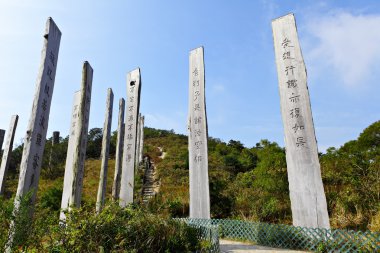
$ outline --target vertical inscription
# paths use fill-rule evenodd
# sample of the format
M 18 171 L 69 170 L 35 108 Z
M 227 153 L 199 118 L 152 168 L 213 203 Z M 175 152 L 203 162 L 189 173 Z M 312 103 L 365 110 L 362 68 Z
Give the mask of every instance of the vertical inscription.
M 329 220 L 326 201 L 321 176 L 317 146 L 307 84 L 307 79 L 306 70 L 298 40 L 297 31 L 293 14 L 290 14 L 283 17 L 273 20 L 272 24 L 275 52 L 281 103 L 281 109 L 285 135 L 286 156 L 290 195 L 293 219 L 293 225 L 307 227 L 318 227 L 329 228 Z
M 66 210 L 72 206 L 80 208 L 84 172 L 84 166 L 87 143 L 88 122 L 89 120 L 92 84 L 93 70 L 88 62 L 84 62 L 82 72 L 81 90 L 76 92 L 74 95 L 73 110 L 72 108 L 68 148 L 67 153 L 65 169 L 63 192 L 62 196 L 61 209 Z M 60 216 L 61 220 L 65 220 L 64 212 L 61 212 Z
M 200 47 L 191 51 L 189 61 L 189 136 L 188 148 L 189 150 L 190 196 L 190 218 L 210 218 L 210 204 L 209 193 L 208 170 L 208 158 L 207 139 L 208 135 L 207 130 L 207 124 L 205 100 L 205 84 L 204 61 L 204 56 L 203 47 Z
M 24 145 L 22 159 L 20 166 L 20 173 L 18 186 L 15 201 L 15 213 L 18 210 L 20 197 L 24 196 L 27 192 L 32 191 L 31 202 L 34 203 L 36 196 L 40 173 L 42 158 L 45 144 L 49 118 L 50 108 L 53 93 L 59 49 L 61 34 L 59 29 L 51 18 L 48 18 L 46 25 L 46 29 L 44 37 L 44 44 L 41 56 L 41 62 L 31 114 L 29 121 L 26 135 L 24 139 Z
M 128 203 L 133 203 L 134 177 L 135 170 L 136 150 L 137 128 L 139 110 L 140 96 L 141 82 L 140 69 L 138 68 L 128 73 L 127 78 L 127 92 L 126 115 L 124 142 L 123 153 L 122 170 L 120 192 L 120 198 L 119 203 L 121 207 L 125 207 Z
M 22 158 L 20 165 L 20 172 L 17 190 L 15 198 L 13 215 L 19 216 L 20 200 L 25 194 L 30 193 L 29 215 L 33 215 L 33 208 L 36 197 L 40 174 L 42 160 L 46 139 L 46 135 L 48 126 L 51 102 L 53 94 L 56 71 L 58 59 L 59 48 L 61 36 L 61 32 L 54 22 L 52 18 L 47 19 L 44 37 L 44 45 L 41 54 L 41 62 L 37 79 L 36 88 L 30 117 L 24 142 Z M 18 230 L 19 226 L 15 225 L 15 220 L 10 223 L 11 230 L 8 241 L 6 251 L 10 253 L 13 242 L 14 234 L 22 233 L 22 230 Z

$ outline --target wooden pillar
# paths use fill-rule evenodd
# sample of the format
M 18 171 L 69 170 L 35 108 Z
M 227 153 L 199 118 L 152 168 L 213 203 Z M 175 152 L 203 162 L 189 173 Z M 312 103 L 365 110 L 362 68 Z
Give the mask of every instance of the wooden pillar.
M 113 105 L 113 100 L 114 96 L 111 88 L 108 88 L 107 93 L 106 109 L 105 116 L 105 120 L 103 129 L 102 150 L 101 154 L 102 160 L 100 173 L 100 177 L 98 190 L 96 208 L 96 212 L 98 215 L 101 211 L 104 204 L 106 191 L 107 176 L 108 168 L 109 149 L 111 132 L 112 115 Z
M 124 117 L 125 105 L 125 101 L 122 97 L 119 101 L 119 108 L 118 123 L 116 147 L 115 164 L 115 169 L 113 185 L 112 192 L 112 196 L 115 201 L 119 199 L 120 189 L 120 184 L 122 169 L 122 156 L 123 152 L 124 130 Z
M 80 207 L 82 193 L 84 172 L 84 167 L 87 144 L 88 125 L 90 113 L 91 93 L 92 87 L 93 69 L 87 61 L 83 63 L 82 75 L 81 90 L 76 92 L 74 95 L 74 100 L 71 121 L 69 140 L 66 161 L 61 209 L 65 210 L 71 207 Z M 65 217 L 63 210 L 60 215 L 60 219 L 64 221 Z
M 6 177 L 11 156 L 13 145 L 14 138 L 17 126 L 18 120 L 18 115 L 14 115 L 11 117 L 11 121 L 10 123 L 8 132 L 6 142 L 3 153 L 1 165 L 0 170 L 0 195 L 4 195 Z
M 279 85 L 281 108 L 285 137 L 287 167 L 291 205 L 294 226 L 328 228 L 330 228 L 326 200 L 321 175 L 318 153 L 307 82 L 307 78 L 306 69 L 298 39 L 295 19 L 293 14 L 289 14 L 272 21 L 275 54 Z
M 135 168 L 136 150 L 137 119 L 139 112 L 140 96 L 141 82 L 140 69 L 138 68 L 128 73 L 127 78 L 127 101 L 126 110 L 125 131 L 124 140 L 123 155 L 122 170 L 120 192 L 120 196 L 119 205 L 124 208 L 128 203 L 133 203 L 134 179 Z
M 204 53 L 203 46 L 190 51 L 189 64 L 189 120 L 188 125 L 189 135 L 188 139 L 189 159 L 190 189 L 190 218 L 210 218 L 210 202 L 209 189 L 208 166 L 208 154 L 207 141 L 208 135 L 206 111 L 205 96 L 205 81 L 204 58 Z
M 49 119 L 50 109 L 53 93 L 61 35 L 61 32 L 54 22 L 52 18 L 48 18 L 44 36 L 44 43 L 41 55 L 41 62 L 39 72 L 37 79 L 36 88 L 33 104 L 24 142 L 23 153 L 20 168 L 19 182 L 15 199 L 14 215 L 18 215 L 22 196 L 28 193 L 31 193 L 30 205 L 27 207 L 30 211 L 31 216 L 33 213 L 33 208 L 36 197 L 38 186 L 43 155 L 45 145 Z M 8 243 L 7 249 L 8 253 L 13 242 L 13 232 L 17 233 L 23 231 L 13 231 L 11 230 L 18 227 L 11 223 L 10 237 Z
M 60 140 L 60 133 L 59 131 L 55 131 L 53 132 L 52 141 L 52 145 L 57 144 L 59 144 Z

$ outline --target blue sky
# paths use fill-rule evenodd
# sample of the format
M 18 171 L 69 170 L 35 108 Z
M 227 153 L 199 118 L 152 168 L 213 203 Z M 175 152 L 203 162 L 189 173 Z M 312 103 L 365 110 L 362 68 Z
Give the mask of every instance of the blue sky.
M 200 1 L 141 0 L 137 1 L 6 1 L 0 0 L 0 74 L 1 100 L 0 128 L 7 129 L 12 114 L 20 114 L 15 143 L 20 144 L 25 133 L 30 114 L 40 60 L 44 27 L 47 17 L 52 16 L 62 32 L 62 37 L 48 131 L 48 138 L 56 129 L 64 136 L 68 135 L 73 95 L 80 86 L 82 62 L 86 60 L 92 65 L 94 72 L 90 120 L 90 128 L 103 126 L 107 87 L 112 87 L 115 96 L 112 129 L 117 129 L 118 98 L 126 97 L 126 73 L 136 67 L 140 67 L 142 76 L 141 111 L 146 117 L 146 126 L 165 129 L 173 129 L 178 133 L 186 133 L 188 94 L 188 56 L 191 49 L 203 45 L 205 50 L 206 84 L 206 95 L 209 135 L 227 141 L 231 139 L 239 140 L 249 148 L 264 138 L 284 145 L 271 27 L 271 19 L 293 12 L 296 17 L 300 41 L 307 69 L 312 109 L 319 149 L 323 151 L 330 146 L 338 147 L 348 141 L 356 138 L 365 127 L 380 119 L 380 3 L 376 1 Z

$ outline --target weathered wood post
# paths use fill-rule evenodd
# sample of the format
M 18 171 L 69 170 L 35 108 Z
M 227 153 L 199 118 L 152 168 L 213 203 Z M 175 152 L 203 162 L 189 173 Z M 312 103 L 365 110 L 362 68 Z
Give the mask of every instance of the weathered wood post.
M 295 20 L 293 13 L 272 21 L 275 54 L 279 85 L 281 108 L 285 136 L 286 156 L 291 206 L 294 226 L 330 228 L 326 200 L 321 175 L 317 146 L 307 84 L 307 75 L 298 38 Z
M 17 126 L 18 120 L 18 115 L 14 115 L 11 117 L 11 121 L 10 123 L 8 132 L 6 142 L 3 153 L 1 165 L 0 170 L 0 195 L 4 195 L 6 177 L 8 169 L 10 158 L 11 160 L 11 155 L 12 151 L 14 138 Z
M 103 129 L 102 150 L 101 155 L 102 159 L 99 184 L 97 196 L 96 208 L 96 212 L 98 215 L 101 211 L 104 204 L 106 191 L 107 176 L 108 168 L 109 148 L 110 144 L 111 128 L 112 119 L 113 101 L 114 96 L 111 88 L 108 88 L 107 93 L 106 109 L 105 116 L 105 120 Z
M 52 139 L 52 143 L 53 145 L 58 144 L 59 144 L 60 140 L 60 132 L 58 131 L 54 131 L 53 134 Z
M 188 139 L 189 159 L 190 189 L 190 218 L 210 218 L 210 202 L 209 189 L 208 166 L 208 154 L 207 141 L 208 135 L 206 109 L 205 98 L 205 81 L 204 58 L 204 53 L 203 46 L 190 51 L 189 64 L 189 108 L 188 125 L 189 135 Z
M 59 141 L 60 136 L 60 132 L 58 131 L 54 131 L 52 135 L 51 146 L 49 158 L 49 168 L 52 169 L 52 164 L 53 160 L 55 160 L 54 146 L 58 144 L 59 144 L 60 140 Z
M 82 192 L 84 171 L 85 155 L 86 155 L 87 141 L 88 125 L 90 113 L 91 93 L 92 88 L 93 70 L 89 63 L 86 61 L 83 65 L 82 73 L 81 90 L 76 92 L 74 95 L 74 99 L 71 122 L 69 139 L 65 169 L 64 181 L 62 198 L 60 219 L 64 222 L 65 218 L 64 210 L 70 210 L 71 206 L 80 207 Z
M 0 130 L 0 150 L 1 150 L 3 143 L 5 135 L 5 130 L 1 129 Z
M 118 200 L 119 198 L 120 188 L 120 184 L 122 169 L 122 156 L 123 152 L 124 130 L 124 117 L 125 105 L 125 101 L 122 97 L 119 101 L 119 108 L 118 123 L 116 147 L 115 162 L 115 169 L 113 185 L 112 190 L 112 196 L 114 201 Z
M 144 135 L 144 116 L 141 116 L 140 119 L 140 123 L 139 125 L 140 129 L 140 133 L 139 150 L 139 157 L 138 155 L 139 164 L 143 162 L 143 151 Z
M 128 203 L 133 203 L 133 199 L 135 164 L 137 124 L 137 119 L 139 112 L 141 82 L 140 69 L 138 68 L 128 73 L 127 78 L 127 97 L 126 116 L 125 129 L 124 142 L 123 153 L 122 172 L 121 177 L 120 196 L 119 205 L 124 208 Z
M 46 139 L 46 135 L 48 127 L 50 109 L 53 92 L 61 36 L 61 32 L 54 22 L 52 18 L 48 18 L 44 36 L 44 44 L 41 55 L 41 62 L 39 72 L 37 79 L 36 88 L 32 109 L 24 142 L 23 153 L 20 168 L 20 172 L 18 186 L 15 200 L 14 215 L 18 216 L 21 200 L 26 194 L 30 193 L 30 205 L 27 207 L 30 211 L 30 215 L 32 215 L 39 181 L 42 160 Z M 6 250 L 9 252 L 12 246 L 14 233 L 23 232 L 21 231 L 12 231 L 16 227 L 13 221 L 11 224 L 10 236 Z

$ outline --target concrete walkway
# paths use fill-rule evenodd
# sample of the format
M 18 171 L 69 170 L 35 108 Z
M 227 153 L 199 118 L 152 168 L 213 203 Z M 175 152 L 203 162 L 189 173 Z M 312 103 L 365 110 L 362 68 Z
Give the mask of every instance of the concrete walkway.
M 283 249 L 273 248 L 263 246 L 253 245 L 249 243 L 220 239 L 220 252 L 223 253 L 250 253 L 254 252 L 267 253 L 279 252 L 286 253 L 296 253 L 309 252 L 307 251 L 300 251 Z

